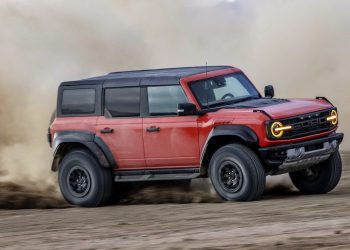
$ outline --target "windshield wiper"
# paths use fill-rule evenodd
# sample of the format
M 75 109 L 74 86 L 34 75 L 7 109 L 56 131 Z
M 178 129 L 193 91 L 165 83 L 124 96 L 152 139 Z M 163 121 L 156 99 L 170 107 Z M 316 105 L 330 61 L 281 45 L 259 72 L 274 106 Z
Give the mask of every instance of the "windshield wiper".
M 232 104 L 233 104 L 233 100 L 218 100 L 220 101 L 216 101 L 210 104 L 206 105 L 206 107 L 210 108 L 219 106 L 225 104 L 225 105 Z
M 211 104 L 209 104 L 205 107 L 209 108 L 216 107 L 224 104 L 224 106 L 235 104 L 249 100 L 253 99 L 257 99 L 260 97 L 254 96 L 248 96 L 246 97 L 234 99 L 228 100 L 230 99 L 224 100 L 219 100 Z
M 235 100 L 233 100 L 233 104 L 239 103 L 242 102 L 249 100 L 256 99 L 260 98 L 256 96 L 249 96 L 247 97 L 242 98 Z

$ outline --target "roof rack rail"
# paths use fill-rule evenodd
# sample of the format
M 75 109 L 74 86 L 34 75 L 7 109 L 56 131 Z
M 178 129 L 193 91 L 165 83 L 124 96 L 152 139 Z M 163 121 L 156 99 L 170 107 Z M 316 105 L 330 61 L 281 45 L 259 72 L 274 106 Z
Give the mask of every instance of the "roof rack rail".
M 205 66 L 191 66 L 187 67 L 180 67 L 162 68 L 148 69 L 140 70 L 136 70 L 118 71 L 108 73 L 108 75 L 122 73 L 137 72 L 141 72 L 158 71 L 176 70 L 191 69 L 193 69 L 207 67 Z M 214 65 L 212 66 L 208 66 L 208 68 L 226 67 L 231 67 L 233 66 L 225 65 Z

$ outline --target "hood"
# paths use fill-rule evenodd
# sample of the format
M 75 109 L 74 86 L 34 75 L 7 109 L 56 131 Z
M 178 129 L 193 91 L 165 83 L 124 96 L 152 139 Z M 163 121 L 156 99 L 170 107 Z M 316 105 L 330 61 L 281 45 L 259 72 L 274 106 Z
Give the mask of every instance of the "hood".
M 328 101 L 321 99 L 272 99 L 263 98 L 259 99 L 256 99 L 243 102 L 230 106 L 235 109 L 239 108 L 246 109 L 260 110 L 264 111 L 268 114 L 274 119 L 281 119 L 300 115 L 320 111 L 334 107 Z
M 330 103 L 324 100 L 316 99 L 290 99 L 285 102 L 269 106 L 254 108 L 257 109 L 262 110 L 269 114 L 273 119 L 279 119 L 296 116 L 300 115 L 320 111 L 334 107 Z

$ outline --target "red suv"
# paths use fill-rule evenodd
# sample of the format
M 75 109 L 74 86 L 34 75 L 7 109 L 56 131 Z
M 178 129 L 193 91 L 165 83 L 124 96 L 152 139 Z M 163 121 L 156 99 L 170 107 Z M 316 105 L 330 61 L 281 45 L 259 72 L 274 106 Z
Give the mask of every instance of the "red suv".
M 311 194 L 327 193 L 336 187 L 341 177 L 342 165 L 338 149 L 344 135 L 336 132 L 338 124 L 337 110 L 324 96 L 313 99 L 275 99 L 273 86 L 265 86 L 265 98 L 261 95 L 244 73 L 239 69 L 229 66 L 212 66 L 132 71 L 111 73 L 107 75 L 76 81 L 62 82 L 58 91 L 57 115 L 50 128 L 48 138 L 54 150 L 52 170 L 58 172 L 60 188 L 65 199 L 72 204 L 90 207 L 104 204 L 111 196 L 113 182 L 129 182 L 163 180 L 189 180 L 195 178 L 209 177 L 213 186 L 223 200 L 248 201 L 257 199 L 264 191 L 267 175 L 289 174 L 294 184 L 301 192 Z

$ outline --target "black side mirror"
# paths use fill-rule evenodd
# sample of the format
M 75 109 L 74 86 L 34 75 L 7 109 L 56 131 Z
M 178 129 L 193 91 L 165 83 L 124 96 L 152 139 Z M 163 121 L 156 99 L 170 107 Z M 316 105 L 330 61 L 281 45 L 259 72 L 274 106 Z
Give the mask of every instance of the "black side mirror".
M 192 115 L 198 114 L 197 113 L 196 105 L 191 103 L 181 103 L 177 105 L 179 106 L 178 107 L 177 112 L 179 116 Z
M 264 91 L 265 97 L 269 98 L 273 98 L 274 96 L 274 87 L 271 85 L 267 85 L 266 87 L 265 85 Z

